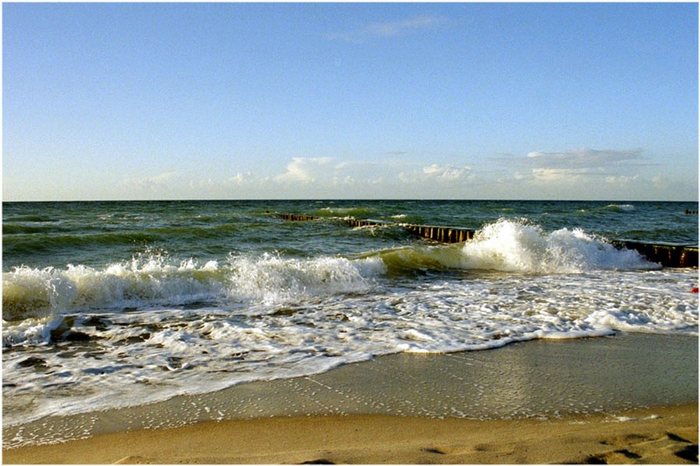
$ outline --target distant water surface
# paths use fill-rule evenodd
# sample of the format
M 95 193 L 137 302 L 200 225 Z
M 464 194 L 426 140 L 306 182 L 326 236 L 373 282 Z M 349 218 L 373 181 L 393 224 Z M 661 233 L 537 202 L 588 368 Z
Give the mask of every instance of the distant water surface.
M 629 202 L 414 201 L 175 201 L 141 202 L 3 203 L 3 372 L 4 426 L 22 424 L 49 414 L 68 414 L 162 400 L 178 394 L 210 392 L 239 383 L 320 373 L 343 364 L 366 360 L 378 355 L 405 352 L 447 352 L 495 348 L 515 341 L 588 337 L 627 332 L 697 335 L 698 320 L 697 269 L 663 269 L 631 251 L 614 249 L 607 240 L 620 239 L 698 245 L 698 216 L 684 213 L 698 208 L 696 203 Z M 416 239 L 399 226 L 349 228 L 342 219 L 349 216 L 396 222 L 455 226 L 478 229 L 476 240 L 464 244 L 442 245 Z M 307 213 L 321 218 L 305 222 L 285 222 L 276 215 L 281 212 Z

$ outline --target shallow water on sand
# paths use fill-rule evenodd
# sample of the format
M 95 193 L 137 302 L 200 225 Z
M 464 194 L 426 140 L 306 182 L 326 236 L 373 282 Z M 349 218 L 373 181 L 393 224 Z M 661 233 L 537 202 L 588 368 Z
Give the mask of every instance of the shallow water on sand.
M 459 352 L 442 355 L 405 353 L 379 357 L 367 362 L 347 365 L 324 373 L 296 378 L 240 384 L 225 390 L 200 395 L 180 396 L 155 404 L 62 417 L 48 417 L 31 423 L 5 428 L 3 432 L 5 448 L 40 443 L 51 443 L 116 431 L 177 427 L 197 422 L 285 416 L 376 414 L 438 418 L 495 419 L 552 419 L 567 415 L 601 413 L 609 415 L 611 422 L 626 421 L 617 414 L 629 409 L 696 402 L 698 387 L 698 346 L 696 337 L 646 334 L 620 334 L 615 336 L 581 340 L 522 342 L 491 351 Z M 10 407 L 21 400 L 8 399 Z

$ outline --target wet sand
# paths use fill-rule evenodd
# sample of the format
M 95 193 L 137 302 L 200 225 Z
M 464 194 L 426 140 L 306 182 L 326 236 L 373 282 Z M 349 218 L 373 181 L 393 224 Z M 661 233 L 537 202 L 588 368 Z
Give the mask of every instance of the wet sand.
M 575 463 L 588 462 L 697 463 L 698 337 L 623 334 L 612 337 L 578 340 L 524 342 L 493 350 L 439 355 L 399 354 L 344 366 L 322 374 L 300 378 L 243 384 L 214 393 L 180 397 L 154 404 L 62 417 L 48 417 L 27 425 L 3 427 L 4 463 L 110 463 L 114 462 L 191 463 L 298 463 L 320 461 L 339 463 Z M 5 400 L 4 409 L 12 409 L 12 400 Z
M 698 421 L 697 404 L 684 406 L 646 409 L 620 413 L 624 417 L 607 415 L 574 416 L 551 420 L 487 420 L 441 419 L 371 415 L 260 419 L 202 423 L 180 428 L 114 433 L 57 445 L 20 448 L 4 452 L 4 463 L 207 463 L 319 464 L 340 463 L 398 463 L 402 464 L 433 463 L 659 463 L 697 463 Z

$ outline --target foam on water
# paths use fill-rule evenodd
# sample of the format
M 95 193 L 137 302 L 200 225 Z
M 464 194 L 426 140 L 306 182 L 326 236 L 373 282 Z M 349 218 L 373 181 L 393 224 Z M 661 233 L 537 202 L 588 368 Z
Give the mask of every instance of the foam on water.
M 649 262 L 636 251 L 616 248 L 602 238 L 587 233 L 580 229 L 561 229 L 548 233 L 544 232 L 541 227 L 527 222 L 502 219 L 477 231 L 473 240 L 461 244 L 433 246 L 415 245 L 385 250 L 376 253 L 387 265 L 390 271 L 399 272 L 413 269 L 420 270 L 446 269 L 481 270 L 541 274 L 582 273 L 597 270 L 652 270 L 662 268 L 657 264 Z
M 69 265 L 64 269 L 49 267 L 40 269 L 23 266 L 3 274 L 3 320 L 14 320 L 30 317 L 46 317 L 52 314 L 84 309 L 118 309 L 163 303 L 172 304 L 183 304 L 212 297 L 221 293 L 225 279 L 214 260 L 199 266 L 192 260 L 184 261 L 177 265 L 168 263 L 165 257 L 156 255 L 135 257 L 132 261 L 108 265 L 103 270 L 81 265 Z
M 370 278 L 384 272 L 384 266 L 377 257 L 351 261 L 345 258 L 323 257 L 304 259 L 284 258 L 274 254 L 266 253 L 258 256 L 229 256 L 223 265 L 216 261 L 208 261 L 202 265 L 192 258 L 175 264 L 165 255 L 140 255 L 127 262 L 111 264 L 102 269 L 79 265 L 69 265 L 64 269 L 49 267 L 40 269 L 23 266 L 3 274 L 3 320 L 10 321 L 51 316 L 56 313 L 95 309 L 107 310 L 168 305 L 174 306 L 199 302 L 228 300 L 233 301 L 252 301 L 270 304 L 296 299 L 308 295 L 366 291 L 370 285 Z
M 539 226 L 523 221 L 501 220 L 488 225 L 476 233 L 474 240 L 464 243 L 462 267 L 469 268 L 506 271 L 512 272 L 551 273 L 574 273 L 595 270 L 632 270 L 661 268 L 656 264 L 650 263 L 634 250 L 619 250 L 605 241 L 578 228 L 570 230 L 566 228 L 546 233 Z
M 329 217 L 330 216 L 334 217 L 339 216 L 341 217 L 348 216 L 358 217 L 370 215 L 376 210 L 370 207 L 353 206 L 351 207 L 325 207 L 318 209 L 314 212 L 316 215 Z
M 5 423 L 15 423 L 49 414 L 63 414 L 164 399 L 177 394 L 206 392 L 250 380 L 266 380 L 318 373 L 343 364 L 394 352 L 438 352 L 495 348 L 517 341 L 545 338 L 575 338 L 606 335 L 619 331 L 696 334 L 698 318 L 697 297 L 687 290 L 696 278 L 695 271 L 666 270 L 643 272 L 600 271 L 593 274 L 534 275 L 492 273 L 488 276 L 444 278 L 395 287 L 390 281 L 374 285 L 371 291 L 354 291 L 348 294 L 299 294 L 293 302 L 267 301 L 265 297 L 244 307 L 219 306 L 147 308 L 113 313 L 97 312 L 58 317 L 41 322 L 34 318 L 3 328 L 5 344 L 16 339 L 7 333 L 24 333 L 24 345 L 6 353 L 3 359 L 6 407 Z M 78 346 L 59 340 L 47 347 L 46 342 L 53 329 L 64 327 L 88 336 Z M 31 335 L 44 342 L 37 346 L 27 346 Z
M 478 231 L 473 240 L 462 245 L 438 246 L 417 245 L 369 253 L 353 260 L 347 258 L 322 256 L 314 258 L 297 259 L 266 253 L 259 255 L 230 255 L 224 262 L 208 261 L 201 265 L 194 259 L 174 263 L 167 255 L 152 253 L 139 255 L 127 262 L 111 264 L 102 269 L 70 264 L 64 269 L 19 267 L 3 274 L 3 320 L 21 322 L 21 325 L 4 325 L 3 346 L 46 343 L 50 332 L 62 315 L 93 310 L 119 312 L 124 309 L 140 309 L 161 306 L 181 306 L 194 303 L 214 303 L 235 308 L 253 305 L 269 306 L 329 295 L 370 292 L 378 277 L 428 270 L 470 269 L 528 273 L 580 273 L 597 270 L 652 270 L 660 267 L 647 261 L 634 251 L 617 249 L 603 240 L 578 229 L 561 229 L 547 234 L 538 226 L 523 221 L 501 220 Z
M 232 270 L 231 285 L 228 291 L 230 295 L 236 298 L 244 297 L 266 304 L 285 302 L 307 296 L 354 292 L 367 292 L 372 284 L 368 279 L 383 273 L 385 269 L 380 260 L 374 258 L 352 261 L 346 258 L 332 257 L 321 257 L 310 259 L 291 259 L 263 253 L 262 257 L 252 259 L 248 257 L 232 258 Z
M 634 206 L 630 204 L 610 204 L 606 206 L 606 210 L 607 209 L 618 212 L 631 212 L 635 210 Z

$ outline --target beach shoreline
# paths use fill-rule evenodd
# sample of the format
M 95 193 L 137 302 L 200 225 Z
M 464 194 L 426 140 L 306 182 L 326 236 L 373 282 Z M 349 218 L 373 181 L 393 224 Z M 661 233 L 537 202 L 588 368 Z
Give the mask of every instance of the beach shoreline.
M 697 450 L 698 339 L 692 336 L 640 334 L 619 334 L 615 336 L 572 340 L 539 340 L 512 344 L 493 350 L 437 354 L 395 354 L 343 366 L 324 373 L 297 378 L 246 383 L 212 393 L 179 396 L 162 402 L 67 416 L 50 416 L 28 424 L 3 427 L 4 463 L 183 463 L 299 463 L 322 460 L 337 463 L 444 463 L 637 462 L 682 463 Z
M 490 463 L 697 463 L 698 421 L 698 404 L 694 403 L 676 406 L 654 407 L 609 414 L 578 415 L 544 420 L 529 419 L 497 420 L 439 419 L 375 415 L 281 417 L 201 423 L 177 428 L 110 433 L 57 445 L 34 446 L 5 450 L 3 462 L 7 464 L 122 463 L 276 464 L 387 463 L 410 464 L 441 463 L 485 464 Z

